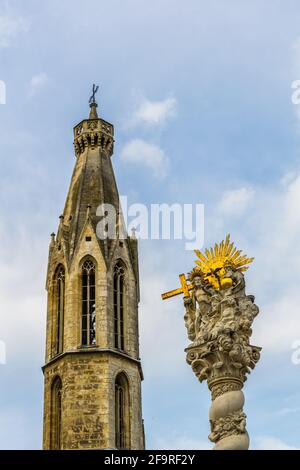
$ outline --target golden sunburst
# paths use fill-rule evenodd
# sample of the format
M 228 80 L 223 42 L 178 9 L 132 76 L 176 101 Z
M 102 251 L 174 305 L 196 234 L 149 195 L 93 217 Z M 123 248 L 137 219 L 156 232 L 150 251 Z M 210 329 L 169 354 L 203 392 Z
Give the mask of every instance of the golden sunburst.
M 230 240 L 230 234 L 228 234 L 224 242 L 224 240 L 219 244 L 215 244 L 214 248 L 206 249 L 204 254 L 198 250 L 194 250 L 199 259 L 196 260 L 197 268 L 202 274 L 205 280 L 211 284 L 216 288 L 220 288 L 221 284 L 220 280 L 225 277 L 225 268 L 229 267 L 237 271 L 246 271 L 254 258 L 248 258 L 247 255 L 242 255 L 242 250 L 238 250 Z

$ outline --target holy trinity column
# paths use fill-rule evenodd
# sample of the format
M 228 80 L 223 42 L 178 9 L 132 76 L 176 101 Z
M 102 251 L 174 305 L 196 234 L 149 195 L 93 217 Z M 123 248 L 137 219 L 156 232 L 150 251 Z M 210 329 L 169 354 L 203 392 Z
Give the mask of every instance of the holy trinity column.
M 244 402 L 243 386 L 249 374 L 259 360 L 261 348 L 250 344 L 250 338 L 252 334 L 252 322 L 260 311 L 254 302 L 254 296 L 246 294 L 244 273 L 253 259 L 241 254 L 241 250 L 237 250 L 228 235 L 225 240 L 202 253 L 196 249 L 197 260 L 196 266 L 188 275 L 188 283 L 184 274 L 180 275 L 180 279 L 182 287 L 162 295 L 163 300 L 179 294 L 184 294 L 184 304 L 186 312 L 184 318 L 188 336 L 190 343 L 186 349 L 187 357 L 187 362 L 191 367 L 200 382 L 206 381 L 212 396 L 212 402 L 209 413 L 211 431 L 208 438 L 215 444 L 214 450 L 247 450 L 249 446 L 249 438 L 246 428 L 246 416 L 243 410 Z

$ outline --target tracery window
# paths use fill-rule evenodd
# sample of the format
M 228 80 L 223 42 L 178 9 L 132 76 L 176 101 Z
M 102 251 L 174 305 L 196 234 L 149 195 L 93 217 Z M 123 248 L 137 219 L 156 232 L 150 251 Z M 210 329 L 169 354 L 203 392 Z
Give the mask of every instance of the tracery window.
M 90 346 L 96 344 L 96 311 L 95 294 L 96 296 L 95 287 L 95 265 L 92 260 L 87 259 L 83 264 L 82 269 L 82 346 Z
M 125 346 L 124 336 L 125 322 L 125 269 L 124 264 L 120 261 L 118 261 L 114 269 L 113 290 L 114 288 L 114 342 L 115 348 L 119 349 L 124 350 Z
M 117 449 L 130 449 L 130 420 L 129 397 L 129 386 L 128 381 L 124 373 L 120 373 L 117 377 L 115 383 L 115 445 Z
M 56 299 L 56 305 L 55 334 L 55 343 L 54 341 L 55 349 L 55 354 L 60 354 L 63 350 L 64 328 L 64 319 L 65 297 L 65 269 L 61 264 L 56 271 L 55 279 Z
M 62 383 L 60 377 L 56 377 L 52 385 L 51 394 L 51 446 L 50 446 L 52 450 L 61 450 L 62 418 Z

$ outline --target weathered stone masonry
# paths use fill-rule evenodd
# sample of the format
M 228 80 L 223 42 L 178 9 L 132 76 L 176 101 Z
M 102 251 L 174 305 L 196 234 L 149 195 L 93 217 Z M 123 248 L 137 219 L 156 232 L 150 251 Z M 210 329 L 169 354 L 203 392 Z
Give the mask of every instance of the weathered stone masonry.
M 139 286 L 137 242 L 134 237 L 128 237 L 123 240 L 99 240 L 95 232 L 99 219 L 96 215 L 97 206 L 104 203 L 112 204 L 119 214 L 119 196 L 111 162 L 113 147 L 113 126 L 97 116 L 97 104 L 92 102 L 90 117 L 75 127 L 74 131 L 76 162 L 64 210 L 61 217 L 57 235 L 51 237 L 46 288 L 48 293 L 47 330 L 45 364 L 43 368 L 45 384 L 44 391 L 44 430 L 43 449 L 96 449 L 117 447 L 118 433 L 122 448 L 144 449 L 144 436 L 141 401 L 141 382 L 143 378 L 139 355 L 138 318 Z M 83 280 L 82 267 L 85 260 L 90 260 L 95 267 L 95 303 L 89 319 L 94 318 L 95 342 L 89 345 L 82 345 Z M 122 302 L 122 332 L 124 336 L 124 348 L 115 348 L 115 331 L 114 268 L 118 260 L 122 262 L 125 271 L 124 282 L 124 294 Z M 121 373 L 126 388 L 116 411 L 115 394 L 116 378 Z M 64 291 L 59 294 L 56 273 L 59 266 L 64 267 Z M 58 377 L 61 381 L 61 388 L 54 397 L 53 385 Z

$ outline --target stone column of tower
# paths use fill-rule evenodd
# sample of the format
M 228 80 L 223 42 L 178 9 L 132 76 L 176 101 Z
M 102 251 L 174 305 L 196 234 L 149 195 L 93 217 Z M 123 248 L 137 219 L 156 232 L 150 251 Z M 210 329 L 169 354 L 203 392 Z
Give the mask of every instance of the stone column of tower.
M 119 197 L 111 161 L 114 139 L 114 130 L 111 124 L 97 117 L 97 104 L 92 101 L 89 119 L 84 120 L 74 128 L 74 141 L 76 161 L 63 213 L 56 236 L 52 234 L 50 246 L 47 279 L 48 304 L 46 350 L 44 373 L 44 422 L 43 449 L 96 449 L 113 448 L 144 449 L 144 438 L 141 401 L 141 382 L 143 378 L 139 354 L 138 321 L 139 283 L 137 242 L 134 237 L 126 237 L 121 240 L 119 234 L 122 218 L 119 207 Z M 96 234 L 98 221 L 97 208 L 103 204 L 110 204 L 119 216 L 116 225 L 117 237 L 101 241 Z

